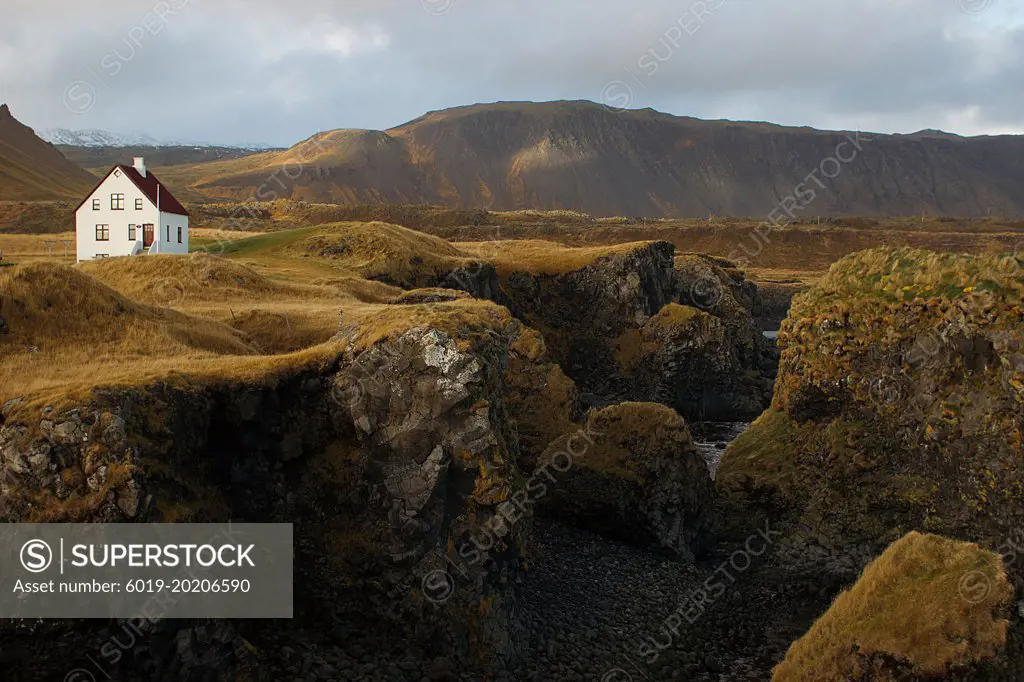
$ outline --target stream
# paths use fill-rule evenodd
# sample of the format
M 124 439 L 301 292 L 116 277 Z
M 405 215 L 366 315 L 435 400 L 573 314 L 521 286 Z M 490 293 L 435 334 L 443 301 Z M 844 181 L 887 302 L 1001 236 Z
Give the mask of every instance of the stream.
M 721 457 L 729 443 L 746 430 L 750 424 L 749 422 L 698 422 L 690 425 L 694 443 L 698 450 L 704 458 L 708 466 L 712 479 L 714 479 Z

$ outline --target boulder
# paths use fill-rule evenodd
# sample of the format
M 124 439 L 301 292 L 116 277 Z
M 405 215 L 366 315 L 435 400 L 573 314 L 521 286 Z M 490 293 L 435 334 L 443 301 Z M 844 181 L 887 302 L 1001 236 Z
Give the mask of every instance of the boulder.
M 625 403 L 589 413 L 583 425 L 553 441 L 540 457 L 538 470 L 530 480 L 541 481 L 540 470 L 551 480 L 546 494 L 539 498 L 539 511 L 565 522 L 569 522 L 613 538 L 650 547 L 690 561 L 704 552 L 712 519 L 713 487 L 707 465 L 694 447 L 686 422 L 669 407 L 652 403 Z
M 801 682 L 805 680 L 833 680 L 882 682 L 952 680 L 1022 680 L 1024 661 L 1018 646 L 1007 650 L 1013 593 L 1000 556 L 971 544 L 913 531 L 891 545 L 867 566 L 853 587 L 843 591 L 804 636 L 791 646 L 784 660 L 773 669 L 772 682 Z

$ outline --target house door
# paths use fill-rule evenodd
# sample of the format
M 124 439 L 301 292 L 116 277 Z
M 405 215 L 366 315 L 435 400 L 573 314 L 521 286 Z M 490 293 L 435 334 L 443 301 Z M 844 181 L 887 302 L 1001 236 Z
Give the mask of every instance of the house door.
M 154 224 L 143 224 L 143 241 L 144 247 L 149 247 L 153 244 L 154 240 Z

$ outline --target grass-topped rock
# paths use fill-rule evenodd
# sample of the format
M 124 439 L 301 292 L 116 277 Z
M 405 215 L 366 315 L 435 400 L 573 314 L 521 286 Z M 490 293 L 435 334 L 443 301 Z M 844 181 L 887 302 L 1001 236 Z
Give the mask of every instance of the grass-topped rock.
M 725 453 L 716 480 L 730 518 L 738 519 L 755 511 L 805 527 L 801 541 L 838 559 L 863 542 L 877 548 L 914 529 L 973 539 L 995 548 L 1024 520 L 1024 462 L 1021 458 L 1024 423 L 1024 278 L 1020 261 L 1011 257 L 938 254 L 906 248 L 871 250 L 846 257 L 835 264 L 818 285 L 797 297 L 778 337 L 783 353 L 772 406 Z
M 0 424 L 0 520 L 7 522 L 292 522 L 296 524 L 296 615 L 328 630 L 338 617 L 362 629 L 381 628 L 443 651 L 470 666 L 506 663 L 514 654 L 514 591 L 529 522 L 509 505 L 525 484 L 516 467 L 519 451 L 506 376 L 514 346 L 520 376 L 549 376 L 553 366 L 529 367 L 531 360 L 542 361 L 542 347 L 505 309 L 485 300 L 458 300 L 383 306 L 379 314 L 344 325 L 336 339 L 309 351 L 275 357 L 246 354 L 203 363 L 181 355 L 178 372 L 151 367 L 134 379 L 116 374 L 94 376 L 90 390 L 64 394 L 51 403 L 47 393 L 29 392 L 4 404 Z M 238 343 L 226 327 L 131 301 L 73 268 L 46 266 L 20 267 L 4 279 L 5 311 L 14 330 L 0 339 L 0 357 L 13 356 L 23 343 L 65 344 L 63 318 L 78 337 L 128 353 L 146 332 L 162 343 L 188 334 L 198 342 Z M 454 592 L 441 598 L 424 588 L 425 577 L 448 571 Z M 54 285 L 59 278 L 77 285 L 67 289 Z M 68 305 L 93 315 L 73 315 Z
M 850 589 L 843 591 L 804 636 L 791 646 L 784 660 L 773 670 L 772 682 L 802 682 L 809 680 L 824 682 L 868 681 L 879 682 L 942 680 L 1018 680 L 1024 660 L 1010 660 L 1005 650 L 1013 592 L 999 555 L 971 544 L 913 531 L 896 542 L 865 568 L 860 578 Z
M 757 288 L 727 261 L 700 256 L 675 257 L 675 247 L 667 242 L 645 242 L 572 248 L 546 241 L 499 241 L 480 243 L 460 243 L 458 248 L 496 266 L 505 303 L 523 322 L 542 333 L 551 356 L 578 385 L 584 402 L 596 407 L 631 400 L 656 400 L 669 405 L 690 419 L 736 419 L 755 416 L 767 405 L 775 364 L 773 348 L 753 325 L 751 314 Z M 678 265 L 692 262 L 698 267 L 694 272 Z
M 706 464 L 693 445 L 689 430 L 683 419 L 669 407 L 653 403 L 625 403 L 589 412 L 584 424 L 553 441 L 537 461 L 554 478 L 547 485 L 547 494 L 541 497 L 540 508 L 544 513 L 613 538 L 652 547 L 689 560 L 703 552 L 711 523 L 713 488 Z

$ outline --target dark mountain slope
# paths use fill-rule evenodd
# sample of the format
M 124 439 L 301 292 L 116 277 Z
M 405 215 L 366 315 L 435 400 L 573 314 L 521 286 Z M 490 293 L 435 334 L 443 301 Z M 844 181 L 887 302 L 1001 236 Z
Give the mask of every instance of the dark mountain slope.
M 173 179 L 209 196 L 273 198 L 287 196 L 315 201 L 346 203 L 404 202 L 493 209 L 574 209 L 598 215 L 704 216 L 709 213 L 749 216 L 767 215 L 803 182 L 803 212 L 810 215 L 893 215 L 923 213 L 968 216 L 995 214 L 1024 216 L 1024 138 L 1013 136 L 968 138 L 925 131 L 911 135 L 877 135 L 789 128 L 763 123 L 711 121 L 672 116 L 649 110 L 617 112 L 590 102 L 490 103 L 434 112 L 387 132 L 342 130 L 319 134 L 289 150 L 173 169 Z
M 39 138 L 32 129 L 22 124 L 14 118 L 6 104 L 0 106 L 0 200 L 48 200 L 70 198 L 82 198 L 96 181 L 95 177 L 67 159 L 51 145 Z

